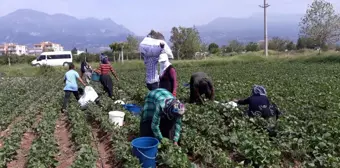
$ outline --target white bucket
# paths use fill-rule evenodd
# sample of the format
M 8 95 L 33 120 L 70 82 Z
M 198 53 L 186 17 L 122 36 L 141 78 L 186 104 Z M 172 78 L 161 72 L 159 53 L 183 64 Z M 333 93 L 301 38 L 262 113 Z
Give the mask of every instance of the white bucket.
M 119 126 L 123 126 L 123 124 L 125 113 L 120 111 L 112 111 L 110 112 L 109 113 L 109 118 L 111 122 L 112 123 L 113 123 Z

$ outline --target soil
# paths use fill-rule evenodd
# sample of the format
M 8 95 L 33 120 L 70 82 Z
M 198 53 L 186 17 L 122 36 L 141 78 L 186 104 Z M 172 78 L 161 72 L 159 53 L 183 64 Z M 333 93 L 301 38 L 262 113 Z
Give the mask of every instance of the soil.
M 56 123 L 55 129 L 54 136 L 57 142 L 59 151 L 58 156 L 57 154 L 56 159 L 59 163 L 60 164 L 56 167 L 59 168 L 63 168 L 71 166 L 76 157 L 74 146 L 71 140 L 70 135 L 69 129 L 69 125 L 67 121 L 67 116 L 66 118 L 65 114 L 60 114 L 59 118 Z
M 29 151 L 34 140 L 37 136 L 33 130 L 37 127 L 42 118 L 42 116 L 39 112 L 36 117 L 36 122 L 32 125 L 32 129 L 30 129 L 23 134 L 23 136 L 21 140 L 20 147 L 17 151 L 16 149 L 17 156 L 16 154 L 15 159 L 7 164 L 7 168 L 25 168 L 26 166 L 27 161 L 27 157 L 26 157 L 29 153 Z
M 36 135 L 32 132 L 25 132 L 21 140 L 21 144 L 19 149 L 15 152 L 17 152 L 17 154 L 14 160 L 7 164 L 7 168 L 24 168 L 26 164 L 27 160 L 26 156 L 29 154 L 29 151 L 33 141 L 36 137 Z
M 16 117 L 7 128 L 7 129 L 0 132 L 0 148 L 4 147 L 3 146 L 3 143 L 2 138 L 4 138 L 8 137 L 11 133 L 11 129 L 13 126 L 15 124 L 22 119 L 22 116 L 18 116 L 20 117 Z
M 111 134 L 102 131 L 97 123 L 93 122 L 92 125 L 92 132 L 96 142 L 93 143 L 95 149 L 99 149 L 98 150 L 99 157 L 96 163 L 96 167 L 99 168 L 113 168 L 113 159 L 112 148 L 112 144 L 110 140 Z

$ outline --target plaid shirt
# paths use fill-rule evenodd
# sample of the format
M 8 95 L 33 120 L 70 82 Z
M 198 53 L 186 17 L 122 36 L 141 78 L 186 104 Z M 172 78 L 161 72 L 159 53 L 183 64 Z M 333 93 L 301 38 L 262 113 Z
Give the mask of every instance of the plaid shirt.
M 170 92 L 165 89 L 160 88 L 149 92 L 145 99 L 145 103 L 142 114 L 141 115 L 141 120 L 143 121 L 152 120 L 151 128 L 156 138 L 161 139 L 163 138 L 159 127 L 160 125 L 160 121 L 161 117 L 160 116 L 162 112 L 165 107 L 165 100 L 168 99 L 175 99 L 175 97 Z M 180 136 L 182 121 L 181 123 L 181 118 L 176 119 L 174 142 L 178 142 Z

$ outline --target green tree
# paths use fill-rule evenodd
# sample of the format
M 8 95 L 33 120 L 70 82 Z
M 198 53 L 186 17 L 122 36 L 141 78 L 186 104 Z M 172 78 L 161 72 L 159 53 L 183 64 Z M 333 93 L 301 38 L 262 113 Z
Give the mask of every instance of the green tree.
M 210 45 L 209 43 L 208 50 L 209 52 L 213 54 L 215 54 L 219 52 L 219 46 L 215 43 L 211 43 Z
M 133 37 L 135 36 L 129 35 L 127 38 L 126 49 L 130 52 L 132 52 L 138 50 L 138 42 L 137 38 Z
M 252 42 L 250 42 L 246 45 L 245 50 L 247 51 L 254 52 L 255 51 L 259 51 L 259 47 L 258 43 Z
M 201 46 L 201 52 L 208 52 L 209 50 L 208 49 L 208 45 L 206 43 L 202 43 Z
M 196 52 L 199 52 L 201 49 L 201 40 L 198 32 L 196 28 L 194 27 L 190 28 L 180 27 L 173 27 L 171 32 L 172 34 L 170 38 L 170 42 L 173 44 L 172 49 L 177 58 L 194 58 Z
M 115 61 L 116 59 L 116 52 L 119 52 L 123 50 L 124 48 L 124 51 L 127 47 L 127 43 L 118 43 L 116 42 L 109 45 L 109 46 L 112 51 L 114 59 Z
M 231 42 L 230 40 L 228 47 L 229 47 L 228 50 L 232 50 L 229 52 L 242 52 L 244 49 L 244 47 L 242 43 L 236 40 L 232 40 Z
M 296 47 L 298 50 L 306 48 L 306 44 L 303 38 L 301 37 L 299 37 L 297 41 L 297 43 Z
M 312 4 L 308 8 L 305 15 L 302 19 L 300 23 L 300 32 L 301 36 L 310 38 L 314 40 L 318 46 L 323 47 L 328 43 L 332 43 L 337 42 L 340 38 L 340 15 L 336 13 L 334 9 L 332 4 L 323 0 L 314 0 Z
M 292 51 L 292 50 L 296 50 L 296 45 L 291 41 L 287 43 L 286 48 L 287 50 Z
M 285 51 L 286 49 L 286 47 L 288 43 L 288 41 L 280 38 L 278 37 L 274 37 L 269 41 L 268 45 L 268 49 L 278 51 Z
M 71 51 L 72 55 L 76 55 L 78 52 L 77 48 L 73 48 Z
M 156 39 L 165 40 L 165 38 L 163 34 L 159 32 L 154 31 L 156 30 L 151 30 L 149 34 L 147 35 L 150 37 Z
M 299 37 L 298 42 L 297 40 L 296 48 L 299 49 L 297 50 L 306 48 L 309 49 L 314 49 L 320 45 L 317 44 L 319 43 L 314 40 L 310 38 L 304 37 Z
M 340 51 L 340 44 L 338 44 L 335 49 L 336 51 Z

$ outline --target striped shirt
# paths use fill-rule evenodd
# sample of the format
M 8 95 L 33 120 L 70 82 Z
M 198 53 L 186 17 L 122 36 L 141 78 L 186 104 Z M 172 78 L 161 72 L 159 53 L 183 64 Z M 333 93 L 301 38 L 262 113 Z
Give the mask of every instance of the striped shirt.
M 100 67 L 98 68 L 98 72 L 99 70 L 101 75 L 107 75 L 111 70 L 112 73 L 116 73 L 115 72 L 112 66 L 110 65 L 112 64 L 100 64 Z
M 161 88 L 152 91 L 147 95 L 145 99 L 145 103 L 141 116 L 142 123 L 143 121 L 152 120 L 151 128 L 156 138 L 161 139 L 163 138 L 159 127 L 160 127 L 161 114 L 165 107 L 165 100 L 168 99 L 175 99 L 175 97 L 170 92 L 165 89 Z M 180 135 L 182 122 L 180 117 L 176 120 L 174 142 L 178 142 Z

